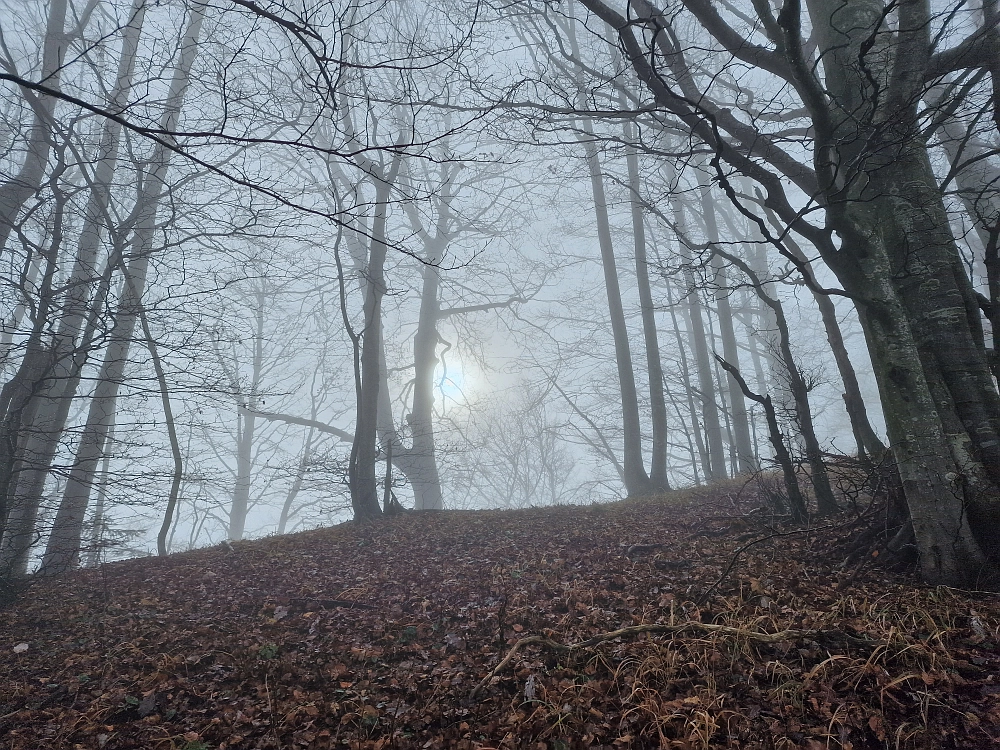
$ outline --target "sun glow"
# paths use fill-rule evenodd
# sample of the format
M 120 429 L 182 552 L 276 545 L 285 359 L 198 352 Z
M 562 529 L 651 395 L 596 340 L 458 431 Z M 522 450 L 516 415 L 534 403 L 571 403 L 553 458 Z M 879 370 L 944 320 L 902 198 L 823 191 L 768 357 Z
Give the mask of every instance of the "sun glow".
M 446 365 L 439 364 L 435 371 L 435 397 L 446 405 L 466 403 L 469 399 L 470 391 L 474 386 L 475 379 L 472 374 L 473 370 L 457 360 L 449 360 Z

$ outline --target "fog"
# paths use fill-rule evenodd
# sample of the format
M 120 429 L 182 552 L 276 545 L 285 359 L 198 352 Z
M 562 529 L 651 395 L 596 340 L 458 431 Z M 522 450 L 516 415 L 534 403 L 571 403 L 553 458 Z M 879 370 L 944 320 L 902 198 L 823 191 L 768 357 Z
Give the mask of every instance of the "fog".
M 836 194 L 864 181 L 839 163 L 827 183 L 823 126 L 807 86 L 770 60 L 778 53 L 747 2 L 725 11 L 725 22 L 750 40 L 735 52 L 696 3 L 673 19 L 649 14 L 632 37 L 608 24 L 609 12 L 645 12 L 646 3 L 328 2 L 2 0 L 0 7 L 0 346 L 3 570 L 58 570 L 126 556 L 165 553 L 401 512 L 599 503 L 720 481 L 780 494 L 797 480 L 811 512 L 822 511 L 839 466 L 883 462 L 884 446 L 895 447 L 881 405 L 896 376 L 887 364 L 881 390 L 868 350 L 880 323 L 864 332 L 856 303 L 870 304 L 869 272 L 842 261 L 854 236 L 840 224 L 839 206 L 867 205 L 871 197 Z M 992 200 L 995 130 L 988 118 L 989 83 L 956 66 L 933 80 L 946 91 L 917 105 L 961 283 L 991 299 L 982 203 Z M 973 14 L 941 7 L 932 18 L 938 51 L 953 50 L 977 23 Z M 990 310 L 971 312 L 984 353 L 992 333 Z M 789 460 L 782 467 L 765 410 L 771 407 Z M 826 70 L 812 41 L 804 46 L 816 76 Z M 836 160 L 864 160 L 842 138 Z M 776 511 L 796 514 L 795 498 L 784 497 Z M 961 191 L 978 177 L 978 199 Z

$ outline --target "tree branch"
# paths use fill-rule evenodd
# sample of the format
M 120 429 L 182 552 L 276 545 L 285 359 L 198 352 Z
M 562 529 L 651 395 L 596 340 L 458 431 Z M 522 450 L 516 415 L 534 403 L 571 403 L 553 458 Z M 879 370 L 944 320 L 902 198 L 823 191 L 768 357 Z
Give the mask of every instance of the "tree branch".
M 320 421 L 286 414 L 251 410 L 241 404 L 237 407 L 242 412 L 270 421 L 276 421 L 313 428 L 321 432 L 335 436 L 346 442 L 354 442 L 354 435 L 342 429 Z

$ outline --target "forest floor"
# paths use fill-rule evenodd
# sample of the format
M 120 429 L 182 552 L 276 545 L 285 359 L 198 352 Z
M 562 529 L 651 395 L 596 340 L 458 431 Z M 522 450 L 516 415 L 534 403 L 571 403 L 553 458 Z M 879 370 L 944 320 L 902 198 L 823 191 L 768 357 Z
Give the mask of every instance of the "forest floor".
M 134 559 L 38 582 L 0 615 L 0 749 L 76 748 L 186 750 L 273 748 L 734 748 L 829 748 L 1000 748 L 1000 604 L 995 596 L 922 586 L 912 577 L 870 564 L 841 571 L 844 540 L 858 531 L 849 518 L 822 519 L 812 531 L 769 522 L 753 496 L 734 485 L 598 506 L 409 514 L 368 525 L 353 524 L 158 558 Z

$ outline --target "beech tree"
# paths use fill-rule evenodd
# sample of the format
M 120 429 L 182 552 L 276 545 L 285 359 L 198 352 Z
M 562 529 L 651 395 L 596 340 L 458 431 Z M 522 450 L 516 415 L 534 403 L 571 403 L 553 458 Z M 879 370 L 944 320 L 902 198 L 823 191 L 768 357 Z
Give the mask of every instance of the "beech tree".
M 0 553 L 6 571 L 24 573 L 30 549 L 48 530 L 38 523 L 39 505 L 59 472 L 57 454 L 76 452 L 44 563 L 53 573 L 76 564 L 96 469 L 105 448 L 144 296 L 164 298 L 147 288 L 147 274 L 161 272 L 150 263 L 160 225 L 157 208 L 169 202 L 177 217 L 178 185 L 198 175 L 207 196 L 219 182 L 233 188 L 226 199 L 244 207 L 231 211 L 218 204 L 219 221 L 243 209 L 248 226 L 274 232 L 273 215 L 278 208 L 299 212 L 317 223 L 349 224 L 343 206 L 320 206 L 311 192 L 288 181 L 288 167 L 306 154 L 318 154 L 357 169 L 358 158 L 373 163 L 382 150 L 398 161 L 407 149 L 420 150 L 411 138 L 386 142 L 318 125 L 341 116 L 335 105 L 345 56 L 367 12 L 379 12 L 379 4 L 349 5 L 319 1 L 298 13 L 279 4 L 236 3 L 213 6 L 198 2 L 157 5 L 136 1 L 91 0 L 79 9 L 59 0 L 49 4 L 44 34 L 34 41 L 26 26 L 16 44 L 4 44 L 0 72 L 12 140 L 3 154 L 0 188 L 0 246 L 18 272 L 6 282 L 19 296 L 18 305 L 3 303 L 3 395 L 0 401 Z M 107 344 L 94 393 L 81 392 L 80 380 L 89 374 L 87 359 Z M 385 49 L 372 42 L 365 63 L 372 69 L 395 69 Z M 90 409 L 78 443 L 68 414 L 89 397 Z M 460 45 L 449 43 L 445 50 L 427 49 L 413 67 L 433 66 Z M 174 46 L 160 40 L 162 23 L 181 31 Z M 182 114 L 181 102 L 190 83 L 197 103 Z M 177 242 L 203 243 L 194 233 Z M 237 494 L 245 500 L 245 470 Z M 134 165 L 138 180 L 124 177 Z M 129 166 L 119 150 L 134 158 Z M 39 63 L 31 67 L 35 47 Z
M 77 561 L 84 517 L 96 468 L 112 425 L 116 402 L 136 325 L 151 258 L 159 203 L 167 191 L 167 170 L 169 166 L 169 151 L 160 145 L 155 150 L 140 178 L 134 229 L 124 273 L 128 279 L 118 306 L 116 321 L 98 378 L 100 384 L 91 399 L 87 421 L 48 542 L 42 567 L 51 572 L 59 572 L 73 566 Z M 118 143 L 122 127 L 109 119 L 104 125 L 99 158 L 80 242 L 89 258 L 96 253 L 102 230 L 114 231 L 123 243 L 122 227 L 113 227 L 108 215 L 109 187 L 116 166 Z M 181 41 L 182 54 L 174 71 L 161 118 L 161 129 L 169 131 L 176 127 L 197 50 L 198 39 L 204 16 L 197 11 L 188 23 Z M 145 2 L 138 0 L 132 6 L 124 37 L 115 92 L 111 98 L 111 107 L 123 108 L 128 98 L 136 63 L 136 49 L 145 13 Z M 45 480 L 48 466 L 44 466 L 33 489 L 38 495 Z M 60 425 L 49 433 L 52 451 L 64 426 Z M 68 407 L 72 394 L 66 390 L 61 395 L 62 403 Z
M 970 70 L 990 70 L 998 46 L 997 31 L 989 12 L 980 23 L 917 1 L 886 5 L 879 0 L 860 0 L 846 6 L 821 0 L 784 2 L 776 16 L 770 5 L 756 3 L 735 13 L 704 0 L 684 0 L 674 14 L 647 0 L 612 3 L 599 0 L 579 2 L 614 31 L 608 42 L 618 46 L 642 82 L 651 103 L 710 149 L 717 179 L 737 206 L 765 229 L 761 206 L 738 196 L 731 183 L 734 172 L 753 179 L 762 189 L 763 202 L 789 229 L 811 241 L 857 306 L 880 388 L 889 436 L 912 519 L 923 575 L 928 581 L 962 586 L 975 584 L 997 555 L 995 527 L 1000 511 L 1000 448 L 998 396 L 984 347 L 979 304 L 961 260 L 928 155 L 922 103 L 928 87 L 944 77 Z M 691 32 L 703 44 L 707 41 L 751 75 L 761 96 L 741 98 L 725 107 L 713 101 L 691 54 L 697 46 Z M 780 106 L 809 128 L 789 147 L 751 123 L 759 107 Z M 813 166 L 804 165 L 793 148 L 811 151 Z M 822 210 L 825 226 L 809 220 L 814 210 Z
M 858 453 L 875 460 L 884 452 L 836 317 L 851 303 L 865 335 L 924 576 L 930 582 L 969 587 L 1000 564 L 1000 393 L 1000 242 L 994 75 L 1000 45 L 996 9 L 906 0 L 733 0 L 576 0 L 499 2 L 493 27 L 482 3 L 195 0 L 163 4 L 132 0 L 51 0 L 14 46 L 0 39 L 3 139 L 0 155 L 0 247 L 5 295 L 0 301 L 0 570 L 21 576 L 44 540 L 43 570 L 56 573 L 79 564 L 96 487 L 95 529 L 107 525 L 114 465 L 143 463 L 130 440 L 142 429 L 170 481 L 157 549 L 165 554 L 189 482 L 225 475 L 214 509 L 200 502 L 193 527 L 215 523 L 239 540 L 255 500 L 274 500 L 276 525 L 286 529 L 315 460 L 328 457 L 336 501 L 360 520 L 382 516 L 402 473 L 420 510 L 446 505 L 445 454 L 490 448 L 489 430 L 502 430 L 467 497 L 499 492 L 511 506 L 558 501 L 586 484 L 583 451 L 603 462 L 592 479 L 634 496 L 757 470 L 765 433 L 784 471 L 793 516 L 803 521 L 810 510 L 793 471 L 803 457 L 820 512 L 837 508 L 822 453 L 827 447 L 787 301 L 801 301 L 827 334 Z M 262 237 L 295 273 L 286 282 L 309 303 L 286 315 L 270 301 L 276 266 L 256 272 L 247 319 L 248 367 L 221 356 L 222 386 L 193 363 L 212 357 L 212 338 L 198 316 L 229 313 L 198 301 L 214 287 L 245 293 L 248 236 Z M 530 397 L 510 407 L 487 398 L 491 415 L 449 420 L 438 368 L 489 344 L 477 328 L 488 320 L 528 352 L 505 375 Z M 195 391 L 235 427 L 235 451 L 196 439 Z M 257 480 L 265 424 L 298 436 L 283 456 L 281 481 Z M 584 272 L 541 295 L 557 273 L 540 270 L 546 249 L 527 247 L 535 222 L 548 225 L 553 265 L 569 258 Z M 335 352 L 316 361 L 285 329 L 319 337 Z M 335 361 L 354 365 L 314 381 L 305 406 L 306 376 Z M 268 362 L 265 340 L 285 348 L 289 366 Z M 509 196 L 523 190 L 524 209 L 508 211 Z M 505 236 L 496 266 L 484 258 Z M 264 403 L 277 390 L 288 400 Z

